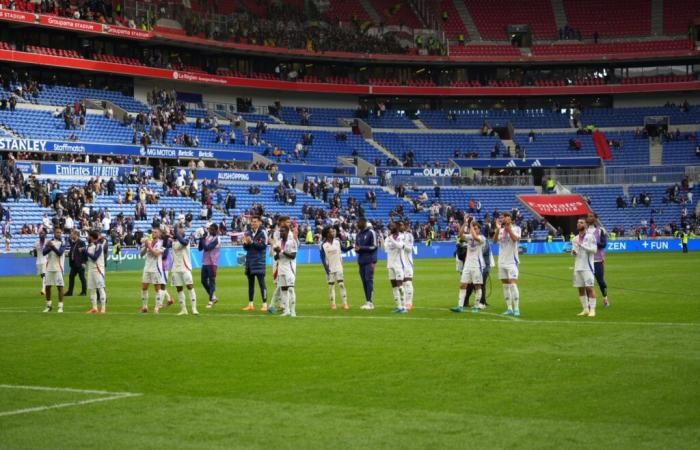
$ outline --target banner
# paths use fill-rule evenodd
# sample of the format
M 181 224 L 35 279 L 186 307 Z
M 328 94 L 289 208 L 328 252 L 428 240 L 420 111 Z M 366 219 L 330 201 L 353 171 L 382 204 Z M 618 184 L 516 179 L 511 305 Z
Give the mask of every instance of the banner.
M 381 173 L 389 173 L 393 176 L 407 176 L 430 177 L 446 177 L 459 176 L 461 172 L 459 168 L 452 167 L 448 168 L 401 168 L 383 169 Z
M 240 161 L 253 161 L 253 152 L 242 151 L 216 150 L 193 148 L 184 148 L 153 146 L 146 149 L 138 145 L 120 144 L 108 144 L 80 142 L 65 142 L 33 139 L 0 138 L 0 151 L 17 151 L 59 153 L 139 156 L 178 159 L 210 159 Z
M 236 171 L 209 169 L 196 169 L 195 174 L 196 178 L 200 180 L 204 179 L 208 180 L 227 181 L 254 181 L 265 182 L 270 181 L 270 176 L 268 172 L 264 171 Z
M 15 167 L 21 172 L 25 175 L 25 177 L 34 173 L 34 164 L 30 162 L 16 161 L 15 163 Z
M 609 241 L 606 251 L 610 253 L 627 252 L 649 252 L 672 251 L 680 252 L 682 248 L 681 239 L 650 239 L 648 240 L 623 240 Z M 29 275 L 36 275 L 35 258 L 30 256 L 28 250 L 22 253 L 6 253 L 0 254 L 0 276 Z M 142 271 L 144 262 L 136 248 L 124 249 L 116 258 L 110 250 L 107 267 L 108 272 L 119 271 Z M 519 246 L 519 253 L 529 255 L 552 254 L 563 254 L 571 252 L 571 242 L 566 242 L 521 242 Z M 414 248 L 414 255 L 415 259 L 454 258 L 455 242 L 437 242 L 430 246 L 419 242 Z M 240 247 L 223 247 L 220 253 L 220 267 L 242 267 L 245 263 L 245 251 Z M 320 264 L 319 246 L 312 246 L 302 245 L 297 254 L 297 260 L 299 264 Z M 201 268 L 202 260 L 202 253 L 193 248 L 191 252 L 193 268 Z M 689 239 L 688 247 L 690 251 L 700 251 L 700 238 Z M 354 251 L 343 254 L 343 260 L 347 263 L 357 261 L 357 256 Z M 490 244 L 494 255 L 498 256 L 498 245 Z M 378 254 L 380 260 L 386 259 L 385 253 L 381 249 Z M 267 256 L 267 264 L 272 266 L 273 258 Z
M 128 165 L 110 165 L 59 163 L 54 163 L 40 162 L 40 173 L 43 175 L 49 175 L 79 177 L 92 177 L 115 178 L 129 174 L 135 166 Z M 153 175 L 153 168 L 149 167 L 142 167 L 136 166 L 140 174 L 145 174 L 151 178 Z
M 348 182 L 352 185 L 356 185 L 379 186 L 379 177 L 368 177 L 346 176 L 322 175 L 307 175 L 304 180 L 318 182 L 322 180 L 328 183 L 332 183 L 334 181 L 338 181 L 344 183 Z
M 347 175 L 356 175 L 356 166 L 343 166 L 339 167 L 326 165 L 293 164 L 279 163 L 281 164 L 277 164 L 279 171 L 289 174 L 300 173 L 332 174 Z
M 30 23 L 34 23 L 36 18 L 34 14 L 20 11 L 4 9 L 0 9 L 0 20 L 6 20 L 10 21 Z
M 540 167 L 545 168 L 568 167 L 598 167 L 602 164 L 600 158 L 596 157 L 572 157 L 570 158 L 529 158 L 521 159 L 517 158 L 505 159 L 453 159 L 454 162 L 461 167 L 470 168 L 523 168 Z
M 535 213 L 544 216 L 575 216 L 586 215 L 590 210 L 587 204 L 580 195 L 519 195 L 518 198 L 530 209 Z
M 104 29 L 105 33 L 116 36 L 129 38 L 136 39 L 140 39 L 145 40 L 150 39 L 154 36 L 152 32 L 139 29 L 134 29 L 120 26 L 110 25 L 104 25 Z
M 97 33 L 103 33 L 102 24 L 97 23 L 52 16 L 41 15 L 39 19 L 39 24 L 67 29 Z

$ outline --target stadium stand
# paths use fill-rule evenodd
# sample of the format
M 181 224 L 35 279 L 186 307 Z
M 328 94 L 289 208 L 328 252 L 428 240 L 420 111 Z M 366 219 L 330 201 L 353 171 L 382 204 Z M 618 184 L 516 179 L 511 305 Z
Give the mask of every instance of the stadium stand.
M 700 1 L 696 0 L 667 0 L 663 2 L 663 29 L 665 34 L 670 35 L 685 35 L 688 31 L 690 19 L 700 16 Z
M 486 0 L 464 0 L 482 37 L 487 39 L 504 40 L 508 38 L 506 30 L 508 25 L 521 24 L 529 25 L 536 39 L 555 39 L 557 35 L 556 23 L 550 0 L 535 0 L 528 2 L 527 8 L 523 8 L 522 2 L 514 0 L 499 1 L 498 12 L 493 11 L 493 3 Z
M 605 0 L 563 0 L 565 12 L 570 26 L 581 31 L 585 38 L 591 38 L 595 32 L 604 37 L 641 36 L 647 36 L 651 34 L 651 0 L 639 0 L 632 4 L 625 2 L 612 2 Z

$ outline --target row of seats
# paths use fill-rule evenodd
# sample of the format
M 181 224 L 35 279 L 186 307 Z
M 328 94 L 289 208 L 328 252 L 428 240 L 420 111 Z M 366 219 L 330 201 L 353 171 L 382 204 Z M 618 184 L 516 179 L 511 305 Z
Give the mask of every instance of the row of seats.
M 572 43 L 536 44 L 532 46 L 532 54 L 541 56 L 558 55 L 581 55 L 581 54 L 598 56 L 625 53 L 641 53 L 671 51 L 692 50 L 690 42 L 686 39 L 678 40 L 643 41 L 627 42 L 605 43 L 590 44 L 588 43 Z

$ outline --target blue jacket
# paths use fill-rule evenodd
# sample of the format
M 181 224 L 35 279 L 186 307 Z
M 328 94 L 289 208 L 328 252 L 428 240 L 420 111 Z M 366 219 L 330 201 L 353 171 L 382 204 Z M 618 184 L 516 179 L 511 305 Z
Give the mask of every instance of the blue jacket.
M 245 235 L 252 237 L 252 242 L 243 246 L 247 253 L 246 256 L 246 273 L 253 274 L 265 274 L 266 268 L 267 243 L 268 239 L 267 233 L 262 226 L 257 231 L 254 235 L 251 229 L 246 231 Z
M 378 239 L 375 230 L 371 228 L 366 228 L 358 233 L 356 237 L 355 244 L 360 248 L 357 250 L 358 256 L 358 264 L 363 265 L 369 264 L 378 262 L 377 261 Z

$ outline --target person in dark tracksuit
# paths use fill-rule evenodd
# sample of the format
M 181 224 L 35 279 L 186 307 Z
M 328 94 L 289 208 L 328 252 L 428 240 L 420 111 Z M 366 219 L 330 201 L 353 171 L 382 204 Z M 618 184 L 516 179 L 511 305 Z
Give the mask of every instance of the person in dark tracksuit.
M 78 231 L 74 229 L 71 231 L 69 243 L 70 247 L 68 252 L 70 269 L 68 289 L 64 296 L 72 296 L 74 288 L 76 275 L 78 276 L 80 281 L 81 287 L 80 296 L 86 296 L 86 290 L 85 265 L 87 262 L 87 255 L 86 251 L 87 247 L 84 241 L 80 239 Z
M 208 231 L 199 240 L 198 249 L 203 252 L 201 276 L 201 282 L 209 297 L 209 302 L 205 308 L 212 308 L 218 301 L 216 294 L 216 279 L 220 255 L 221 242 L 219 236 L 219 227 L 215 224 L 210 224 Z
M 596 213 L 592 212 L 588 212 L 586 221 L 588 226 L 588 233 L 592 233 L 596 239 L 597 249 L 594 259 L 594 275 L 603 296 L 604 304 L 606 308 L 610 306 L 608 297 L 607 286 L 604 275 L 605 257 L 605 251 L 608 239 L 607 233 L 601 224 Z
M 358 255 L 358 262 L 360 275 L 362 282 L 366 300 L 366 304 L 361 307 L 361 309 L 368 310 L 374 309 L 373 298 L 373 293 L 374 273 L 377 260 L 377 252 L 379 244 L 377 234 L 371 227 L 369 227 L 365 218 L 358 219 L 358 232 L 355 241 L 355 250 Z
M 248 292 L 249 304 L 242 309 L 245 311 L 255 311 L 253 300 L 254 296 L 256 278 L 258 283 L 263 303 L 260 311 L 267 311 L 268 307 L 267 302 L 267 293 L 265 280 L 267 247 L 268 239 L 267 233 L 263 227 L 260 217 L 254 216 L 251 221 L 251 228 L 246 231 L 243 240 L 243 247 L 246 251 L 246 267 L 245 271 L 248 281 Z

